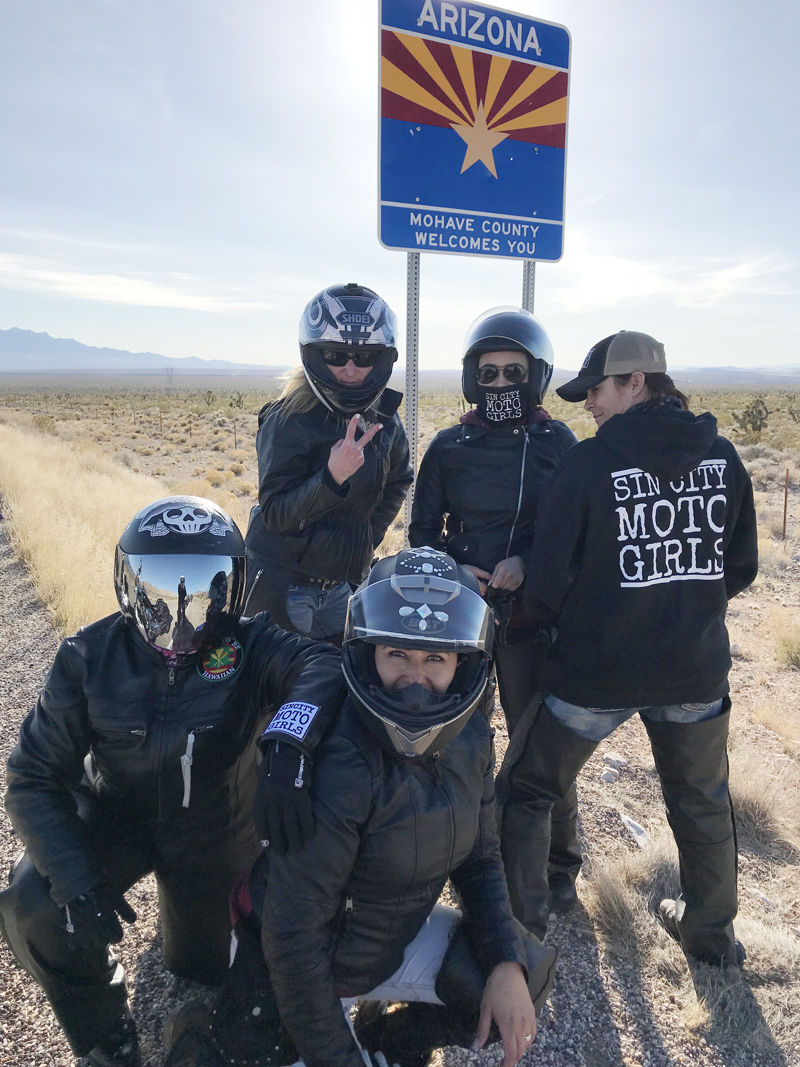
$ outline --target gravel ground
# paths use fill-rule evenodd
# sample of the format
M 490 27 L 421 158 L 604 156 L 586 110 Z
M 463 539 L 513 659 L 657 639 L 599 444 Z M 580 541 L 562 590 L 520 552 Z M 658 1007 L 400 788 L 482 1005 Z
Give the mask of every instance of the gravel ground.
M 674 971 L 672 980 L 654 981 L 634 955 L 620 958 L 607 952 L 582 906 L 566 918 L 553 919 L 549 936 L 560 950 L 558 978 L 550 1004 L 541 1017 L 538 1036 L 522 1064 L 555 1067 L 617 1067 L 623 1065 L 658 1067 L 686 1064 L 708 1067 L 789 1067 L 800 1062 L 800 1049 L 787 1053 L 768 1042 L 758 1055 L 722 1048 L 692 1029 L 680 1012 L 686 989 L 675 975 L 685 976 L 685 962 L 664 936 L 665 949 Z M 3 664 L 0 673 L 0 758 L 4 764 L 17 736 L 20 721 L 32 705 L 58 643 L 45 610 L 37 602 L 25 568 L 13 553 L 4 524 L 0 521 L 0 655 Z M 133 1010 L 140 1031 L 144 1065 L 158 1067 L 163 1061 L 160 1039 L 161 1024 L 172 1009 L 198 992 L 196 988 L 169 975 L 161 966 L 155 885 L 147 878 L 127 895 L 140 918 L 133 928 L 128 928 L 119 952 L 128 970 Z M 582 818 L 591 842 L 590 855 L 608 857 L 633 849 L 619 818 L 621 793 L 615 797 L 612 790 L 625 788 L 626 806 L 650 807 L 657 793 L 644 733 L 639 724 L 629 723 L 615 733 L 612 746 L 631 761 L 617 785 L 608 786 L 598 781 L 606 744 L 588 764 L 581 781 Z M 2 946 L 0 973 L 0 1066 L 7 1067 L 67 1067 L 75 1062 L 42 996 Z M 435 1057 L 443 1067 L 487 1067 L 503 1062 L 499 1045 L 481 1052 L 447 1049 Z M 5 817 L 0 820 L 0 846 L 4 865 L 8 865 L 20 849 Z M 498 741 L 501 752 L 507 739 L 498 720 Z

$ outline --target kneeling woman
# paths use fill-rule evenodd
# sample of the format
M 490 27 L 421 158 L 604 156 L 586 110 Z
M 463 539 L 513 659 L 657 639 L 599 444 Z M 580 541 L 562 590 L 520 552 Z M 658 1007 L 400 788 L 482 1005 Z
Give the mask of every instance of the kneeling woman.
M 495 1021 L 504 1045 L 506 1067 L 512 1067 L 530 1046 L 536 1031 L 535 1012 L 552 984 L 555 952 L 527 934 L 512 917 L 495 827 L 492 732 L 479 704 L 486 681 L 494 621 L 472 575 L 443 553 L 420 548 L 380 561 L 350 601 L 344 644 L 344 667 L 350 695 L 315 755 L 311 793 L 317 832 L 303 850 L 278 857 L 266 850 L 252 871 L 236 933 L 239 942 L 226 993 L 215 1014 L 210 1035 L 225 1063 L 250 1062 L 253 1047 L 275 1049 L 275 1064 L 300 1055 L 308 1067 L 363 1067 L 362 1054 L 341 1008 L 358 1000 L 403 1002 L 409 1006 L 356 1029 L 365 1049 L 384 1052 L 390 1062 L 425 1062 L 433 1047 L 458 1041 L 484 1043 Z M 269 978 L 253 977 L 253 944 L 258 948 L 258 922 Z M 436 904 L 448 878 L 459 895 L 462 911 Z M 275 1005 L 295 1047 L 277 1041 Z

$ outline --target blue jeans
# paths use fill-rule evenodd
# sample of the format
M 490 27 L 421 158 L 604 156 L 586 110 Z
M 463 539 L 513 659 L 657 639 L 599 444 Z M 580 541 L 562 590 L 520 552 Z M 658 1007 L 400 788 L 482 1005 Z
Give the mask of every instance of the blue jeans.
M 642 718 L 655 722 L 667 722 L 688 724 L 712 719 L 721 713 L 723 704 L 721 699 L 711 703 L 689 703 L 676 705 L 607 709 L 591 709 L 564 702 L 550 693 L 543 700 L 553 718 L 582 738 L 594 742 L 599 742 L 607 737 L 620 725 L 638 713 Z
M 346 581 L 327 591 L 322 591 L 317 588 L 299 585 L 289 585 L 286 595 L 286 611 L 292 625 L 297 632 L 313 639 L 323 641 L 341 637 L 344 631 L 348 600 L 351 594 L 351 587 Z

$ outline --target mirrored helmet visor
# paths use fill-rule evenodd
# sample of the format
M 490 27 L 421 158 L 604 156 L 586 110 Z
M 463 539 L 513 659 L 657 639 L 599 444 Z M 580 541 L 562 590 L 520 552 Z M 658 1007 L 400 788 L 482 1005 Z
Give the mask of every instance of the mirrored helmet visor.
M 213 625 L 221 615 L 229 613 L 243 583 L 243 558 L 217 555 L 142 555 L 122 553 L 118 562 L 122 572 L 118 575 L 118 588 L 123 610 L 127 607 L 136 626 L 148 642 L 156 648 L 178 654 L 187 654 L 198 650 L 208 639 Z
M 452 651 L 479 650 L 490 656 L 493 635 L 492 612 L 480 595 L 457 582 L 427 574 L 396 574 L 385 580 L 363 586 L 350 599 L 343 642 L 361 640 L 400 647 L 421 647 Z

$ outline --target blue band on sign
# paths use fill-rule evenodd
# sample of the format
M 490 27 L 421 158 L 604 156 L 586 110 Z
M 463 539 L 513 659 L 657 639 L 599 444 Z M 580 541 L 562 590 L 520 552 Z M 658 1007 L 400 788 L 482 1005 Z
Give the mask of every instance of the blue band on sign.
M 264 735 L 278 732 L 286 734 L 299 740 L 304 739 L 310 726 L 319 710 L 319 706 L 298 701 L 284 704 L 278 710 L 265 730 Z

